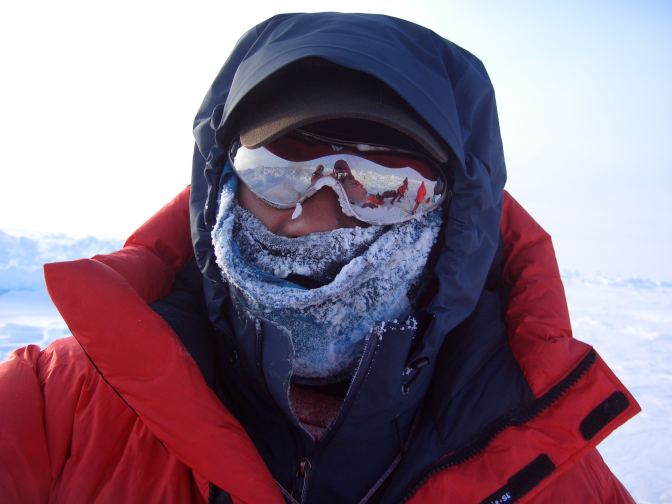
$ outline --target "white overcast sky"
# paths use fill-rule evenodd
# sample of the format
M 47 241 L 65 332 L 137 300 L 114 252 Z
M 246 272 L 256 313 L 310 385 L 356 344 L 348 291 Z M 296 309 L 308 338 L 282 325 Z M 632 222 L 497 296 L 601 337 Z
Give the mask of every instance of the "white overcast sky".
M 672 143 L 672 3 L 648 1 L 408 1 L 161 1 L 39 1 L 4 2 L 0 17 L 0 230 L 27 233 L 61 233 L 124 238 L 189 182 L 193 140 L 191 134 L 192 119 L 211 81 L 242 32 L 275 13 L 298 11 L 349 11 L 389 13 L 424 25 L 476 54 L 486 65 L 496 90 L 509 177 L 507 188 L 553 236 L 562 269 L 672 280 L 672 163 L 669 156 Z

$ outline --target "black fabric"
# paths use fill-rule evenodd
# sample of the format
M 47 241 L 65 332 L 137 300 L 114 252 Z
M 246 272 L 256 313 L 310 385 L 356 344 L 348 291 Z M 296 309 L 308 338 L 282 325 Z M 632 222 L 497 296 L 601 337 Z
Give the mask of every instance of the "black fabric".
M 488 340 L 489 354 L 482 352 L 460 364 L 459 379 L 474 375 L 485 358 L 492 357 L 493 366 L 479 383 L 482 388 L 487 378 L 511 378 L 512 387 L 472 422 L 477 429 L 516 404 L 525 394 L 516 365 L 502 340 L 501 295 L 483 288 L 498 247 L 503 185 L 506 177 L 494 92 L 481 62 L 471 54 L 418 25 L 386 16 L 362 14 L 321 13 L 280 15 L 263 22 L 243 35 L 209 90 L 194 122 L 195 149 L 193 161 L 190 206 L 192 238 L 197 261 L 204 278 L 204 292 L 208 315 L 217 335 L 215 389 L 247 430 L 276 479 L 287 489 L 293 488 L 297 459 L 311 458 L 312 472 L 307 476 L 308 502 L 357 501 L 399 454 L 400 444 L 389 440 L 406 437 L 427 390 L 451 385 L 432 386 L 432 376 L 438 368 L 441 380 L 453 378 L 452 372 L 443 373 L 448 354 L 440 355 L 445 339 L 479 306 L 480 321 L 471 323 L 480 330 L 479 341 Z M 409 333 L 407 329 L 390 323 L 378 342 L 373 337 L 369 357 L 346 397 L 346 411 L 328 436 L 317 446 L 293 419 L 286 391 L 290 345 L 285 338 L 262 320 L 253 320 L 233 307 L 215 262 L 211 238 L 228 145 L 238 133 L 239 113 L 254 114 L 254 107 L 244 101 L 262 84 L 266 85 L 275 74 L 309 58 L 325 60 L 342 67 L 368 74 L 394 90 L 427 124 L 456 156 L 442 166 L 452 182 L 453 195 L 426 285 L 431 286 L 414 294 L 422 310 L 416 313 L 419 328 Z M 421 428 L 413 473 L 439 455 L 427 447 L 438 438 L 440 448 L 451 443 L 445 426 L 438 432 L 430 426 L 435 419 L 450 421 L 457 416 L 439 397 L 430 403 L 443 411 L 426 412 L 426 428 Z M 428 365 L 406 369 L 409 363 L 427 358 Z M 231 355 L 237 355 L 236 364 L 230 364 Z M 466 398 L 470 387 L 461 387 Z M 398 472 L 400 479 L 411 473 Z
M 215 381 L 215 372 L 216 364 L 213 350 L 214 336 L 211 326 L 208 321 L 206 307 L 202 289 L 202 277 L 194 258 L 176 276 L 171 293 L 167 296 L 152 303 L 150 307 L 166 321 L 180 338 L 200 369 L 208 385 L 212 387 Z
M 317 444 L 289 417 L 287 401 L 282 402 L 282 387 L 273 393 L 276 383 L 266 383 L 262 362 L 263 358 L 287 352 L 276 345 L 281 340 L 260 322 L 254 321 L 237 312 L 229 302 L 225 304 L 226 322 L 214 329 L 209 325 L 201 294 L 194 287 L 200 275 L 190 263 L 177 277 L 171 294 L 153 304 L 152 308 L 166 320 L 178 335 L 219 397 L 245 428 L 277 481 L 290 491 L 295 486 L 297 463 L 304 458 L 309 458 L 313 468 L 306 487 L 318 489 L 308 495 L 307 502 L 332 502 L 355 501 L 363 495 L 399 453 L 408 434 L 418 406 L 429 380 L 422 386 L 416 381 L 407 393 L 403 393 L 402 386 L 408 378 L 404 373 L 407 355 L 413 342 L 413 333 L 403 326 L 389 328 L 384 338 L 372 338 L 358 381 L 351 385 L 347 411 L 328 439 Z M 226 332 L 230 326 L 239 334 L 236 338 Z M 413 373 L 422 373 L 427 366 L 419 366 Z
M 296 485 L 298 461 L 308 457 L 312 467 L 308 480 L 308 502 L 330 503 L 358 500 L 386 469 L 390 462 L 405 450 L 399 467 L 375 495 L 374 502 L 398 502 L 415 479 L 419 478 L 447 452 L 488 434 L 499 418 L 531 402 L 532 395 L 508 347 L 503 317 L 508 291 L 500 280 L 502 264 L 501 248 L 492 265 L 488 280 L 474 312 L 447 336 L 444 347 L 435 358 L 422 354 L 422 335 L 391 325 L 385 334 L 371 341 L 358 379 L 352 385 L 345 413 L 327 438 L 317 445 L 293 419 L 280 377 L 288 371 L 275 368 L 288 349 L 280 336 L 264 324 L 238 312 L 224 292 L 218 295 L 222 309 L 217 327 L 210 323 L 202 289 L 202 276 L 192 261 L 177 275 L 172 293 L 151 307 L 171 325 L 199 366 L 209 384 L 227 407 L 245 428 L 277 481 L 290 491 Z M 407 439 L 417 414 L 417 424 L 412 439 Z M 263 359 L 272 359 L 276 364 L 266 367 Z M 206 285 L 216 291 L 217 286 L 206 281 Z M 274 379 L 269 373 L 279 373 Z
M 229 494 L 223 490 L 211 483 L 209 485 L 209 489 L 208 504 L 234 504 Z
M 318 13 L 278 15 L 260 24 L 242 36 L 206 95 L 194 121 L 195 148 L 193 162 L 190 207 L 192 237 L 197 263 L 204 277 L 203 288 L 208 317 L 216 335 L 211 345 L 215 362 L 215 390 L 246 429 L 277 481 L 290 491 L 294 486 L 297 461 L 309 457 L 312 469 L 306 478 L 307 502 L 349 502 L 359 500 L 399 454 L 415 417 L 419 425 L 406 447 L 399 467 L 374 498 L 382 502 L 397 502 L 409 484 L 439 459 L 446 449 L 459 448 L 479 438 L 501 418 L 531 401 L 530 391 L 508 347 L 503 317 L 507 294 L 501 282 L 501 260 L 494 257 L 499 247 L 502 195 L 506 172 L 493 89 L 482 63 L 473 55 L 421 26 L 386 16 L 363 14 Z M 255 113 L 245 99 L 277 72 L 308 58 L 317 58 L 379 79 L 408 103 L 456 156 L 442 167 L 452 182 L 453 192 L 432 267 L 427 269 L 426 287 L 413 294 L 416 299 L 418 327 L 412 331 L 390 323 L 386 333 L 372 339 L 358 375 L 350 389 L 343 414 L 322 442 L 315 444 L 292 417 L 286 394 L 289 346 L 285 336 L 233 307 L 214 258 L 211 236 L 229 141 L 238 134 L 239 113 Z M 180 326 L 197 362 L 207 367 L 209 361 L 193 334 L 198 326 Z M 423 366 L 408 366 L 413 362 L 428 362 Z
M 508 288 L 501 280 L 504 248 L 500 247 L 491 268 L 488 280 L 475 309 L 465 321 L 448 334 L 434 364 L 435 369 L 424 402 L 420 421 L 406 453 L 394 474 L 378 494 L 381 502 L 397 502 L 409 494 L 440 464 L 446 453 L 462 453 L 471 455 L 483 449 L 490 438 L 510 418 L 533 404 L 534 396 L 509 348 L 504 316 L 508 297 Z
M 555 470 L 555 466 L 547 455 L 541 454 L 534 460 L 512 476 L 508 481 L 507 484 L 482 501 L 482 504 L 508 504 L 517 501 L 531 490 Z
M 194 120 L 195 151 L 193 159 L 190 204 L 192 239 L 198 264 L 204 276 L 215 283 L 221 282 L 211 241 L 219 193 L 223 183 L 221 176 L 231 138 L 237 136 L 237 117 L 247 96 L 278 72 L 305 59 L 323 59 L 339 66 L 375 77 L 392 89 L 418 113 L 456 156 L 443 166 L 452 183 L 454 194 L 439 251 L 440 259 L 433 270 L 435 290 L 425 309 L 433 319 L 427 328 L 426 353 L 436 354 L 446 334 L 466 318 L 476 305 L 498 244 L 502 197 L 506 173 L 493 89 L 483 65 L 476 57 L 427 29 L 409 22 L 385 16 L 364 14 L 315 13 L 279 15 L 259 24 L 241 38 L 210 88 Z M 218 300 L 209 298 L 206 292 L 206 303 L 216 305 Z M 245 104 L 245 115 L 255 110 Z
M 589 352 L 569 374 L 540 398 L 523 402 L 521 407 L 515 408 L 508 414 L 498 418 L 466 443 L 454 449 L 448 449 L 447 453 L 436 463 L 416 472 L 416 478 L 401 495 L 404 495 L 404 502 L 410 498 L 422 485 L 429 475 L 446 468 L 457 465 L 481 453 L 495 436 L 507 428 L 514 425 L 521 425 L 533 419 L 551 405 L 585 374 L 595 363 L 597 358 L 594 350 Z
M 231 319 L 238 320 L 235 331 L 239 334 L 226 345 L 248 341 L 245 345 L 237 345 L 239 357 L 237 366 L 225 368 L 222 378 L 231 410 L 245 427 L 276 480 L 288 491 L 301 486 L 298 481 L 297 470 L 300 460 L 309 459 L 312 470 L 305 476 L 308 493 L 305 503 L 355 502 L 364 495 L 399 453 L 408 433 L 424 389 L 414 387 L 407 395 L 402 392 L 406 356 L 412 341 L 412 333 L 403 327 L 391 324 L 383 338 L 371 338 L 362 358 L 361 368 L 351 384 L 339 418 L 320 442 L 316 443 L 301 427 L 293 416 L 282 379 L 286 371 L 277 369 L 278 363 L 289 362 L 282 357 L 289 351 L 281 336 L 263 321 L 250 320 L 229 307 Z M 264 366 L 266 359 L 273 359 L 272 365 Z M 268 373 L 277 373 L 278 379 L 273 380 Z
M 596 436 L 608 423 L 614 419 L 621 413 L 627 409 L 629 402 L 624 393 L 619 391 L 612 394 L 589 413 L 586 417 L 580 424 L 580 431 L 585 439 L 589 440 Z

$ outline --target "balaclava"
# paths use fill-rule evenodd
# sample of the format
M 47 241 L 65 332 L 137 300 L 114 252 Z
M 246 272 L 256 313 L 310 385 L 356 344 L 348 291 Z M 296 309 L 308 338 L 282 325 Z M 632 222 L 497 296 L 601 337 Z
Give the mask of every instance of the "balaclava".
M 440 229 L 442 219 L 440 210 L 397 225 L 345 228 L 293 238 L 274 235 L 252 214 L 237 204 L 235 178 L 233 182 L 225 186 L 220 196 L 217 220 L 212 235 L 216 258 L 224 280 L 229 285 L 235 304 L 255 317 L 265 319 L 288 333 L 293 349 L 293 378 L 295 382 L 308 384 L 331 383 L 346 379 L 354 370 L 366 339 L 374 330 L 387 322 L 404 320 L 412 313 L 408 293 L 419 279 Z

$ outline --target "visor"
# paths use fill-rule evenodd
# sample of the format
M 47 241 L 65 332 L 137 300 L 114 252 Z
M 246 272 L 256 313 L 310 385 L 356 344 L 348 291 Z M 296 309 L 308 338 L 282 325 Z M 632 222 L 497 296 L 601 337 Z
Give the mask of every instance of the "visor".
M 293 133 L 256 148 L 247 148 L 237 141 L 232 144 L 229 155 L 231 163 L 240 180 L 257 196 L 273 207 L 287 209 L 295 207 L 324 187 L 329 186 L 338 194 L 343 212 L 369 224 L 385 225 L 402 222 L 431 211 L 441 205 L 446 197 L 448 190 L 445 174 L 435 162 L 425 155 L 388 146 L 345 142 L 296 129 Z

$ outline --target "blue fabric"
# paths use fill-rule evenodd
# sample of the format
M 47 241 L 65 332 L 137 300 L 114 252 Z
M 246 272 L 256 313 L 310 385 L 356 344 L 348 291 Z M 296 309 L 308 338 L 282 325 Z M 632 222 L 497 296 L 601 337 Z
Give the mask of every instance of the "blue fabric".
M 374 228 L 356 228 L 367 237 L 377 236 L 376 240 L 367 240 L 364 252 L 349 256 L 344 252 L 341 257 L 349 257 L 334 279 L 319 287 L 309 289 L 285 279 L 255 265 L 253 260 L 259 257 L 262 233 L 270 233 L 260 221 L 235 204 L 235 194 L 225 189 L 220 199 L 219 217 L 212 233 L 218 264 L 222 271 L 224 281 L 228 283 L 233 302 L 257 318 L 266 320 L 287 332 L 292 344 L 293 381 L 305 384 L 322 384 L 342 382 L 352 376 L 366 339 L 389 323 L 409 316 L 412 308 L 407 294 L 419 279 L 438 234 L 441 223 L 441 213 L 437 210 L 418 218 L 390 226 L 381 234 Z M 290 242 L 301 240 L 303 249 L 311 249 L 321 258 L 335 253 L 335 244 L 353 238 L 353 229 L 337 229 L 300 238 L 274 237 L 288 247 Z M 256 232 L 257 236 L 245 246 L 240 237 Z M 274 263 L 278 263 L 277 256 L 270 256 Z
M 209 235 L 215 218 L 219 179 L 226 150 L 216 143 L 216 133 L 225 130 L 240 100 L 255 86 L 276 70 L 299 59 L 311 56 L 324 58 L 340 65 L 368 73 L 382 80 L 399 93 L 436 131 L 456 155 L 456 161 L 449 166 L 454 183 L 450 214 L 445 224 L 445 240 L 436 272 L 440 288 L 428 311 L 436 318 L 427 340 L 429 353 L 435 353 L 442 344 L 443 335 L 458 324 L 474 309 L 498 244 L 502 194 L 506 176 L 494 92 L 484 67 L 476 57 L 428 29 L 396 18 L 366 14 L 317 13 L 313 14 L 290 14 L 275 16 L 248 31 L 240 40 L 207 93 L 194 121 L 195 150 L 192 177 L 191 211 L 192 235 L 198 264 L 203 273 L 216 282 L 218 275 Z
M 499 275 L 499 264 L 493 264 L 498 247 L 502 197 L 506 173 L 493 89 L 483 65 L 473 55 L 425 28 L 406 21 L 380 15 L 321 13 L 278 15 L 244 33 L 209 90 L 194 120 L 195 143 L 190 206 L 193 242 L 197 264 L 204 277 L 205 304 L 210 322 L 218 334 L 212 343 L 217 356 L 215 391 L 244 425 L 276 479 L 287 489 L 296 483 L 296 460 L 309 455 L 313 464 L 308 502 L 348 502 L 360 500 L 403 448 L 407 455 L 378 494 L 377 502 L 399 502 L 409 487 L 442 455 L 476 437 L 495 419 L 530 399 L 530 392 L 507 346 L 502 313 L 506 301 L 501 289 L 484 289 L 488 274 Z M 320 57 L 342 66 L 368 73 L 389 85 L 419 113 L 456 156 L 445 168 L 453 179 L 453 197 L 448 208 L 432 272 L 438 289 L 426 308 L 427 317 L 418 312 L 419 330 L 410 334 L 398 326 L 370 342 L 352 397 L 333 437 L 317 447 L 292 419 L 286 388 L 290 369 L 279 356 L 290 354 L 290 344 L 271 328 L 240 315 L 222 283 L 211 240 L 221 183 L 231 183 L 225 165 L 226 149 L 218 144 L 230 135 L 238 103 L 259 83 L 280 68 L 305 57 Z M 195 334 L 180 336 L 197 348 L 205 342 Z M 405 444 L 415 417 L 419 418 L 413 434 Z

